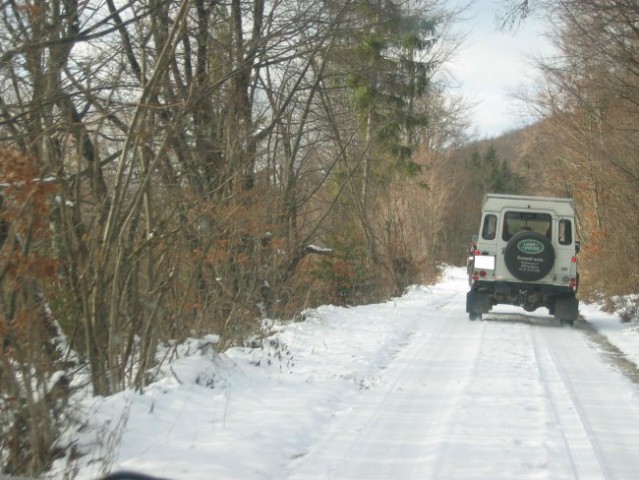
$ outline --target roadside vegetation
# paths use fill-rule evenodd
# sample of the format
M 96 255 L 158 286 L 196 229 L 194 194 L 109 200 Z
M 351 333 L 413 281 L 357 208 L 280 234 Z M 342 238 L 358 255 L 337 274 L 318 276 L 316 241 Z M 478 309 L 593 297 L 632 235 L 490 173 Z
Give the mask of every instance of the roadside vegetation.
M 3 3 L 0 32 L 0 339 L 0 472 L 13 475 L 34 475 L 46 470 L 56 456 L 75 454 L 58 440 L 72 412 L 66 402 L 76 389 L 87 389 L 104 397 L 127 388 L 142 389 L 151 377 L 159 345 L 176 344 L 189 337 L 216 334 L 220 351 L 259 333 L 263 318 L 294 318 L 305 308 L 323 303 L 356 304 L 401 294 L 408 285 L 432 278 L 436 265 L 424 243 L 436 241 L 435 229 L 426 236 L 411 217 L 427 218 L 426 183 L 420 176 L 429 161 L 446 157 L 452 146 L 465 141 L 462 108 L 446 96 L 435 78 L 455 45 L 447 35 L 452 16 L 439 2 L 324 1 L 111 1 L 56 0 Z M 88 384 L 79 384 L 78 371 L 88 372 Z
M 529 15 L 546 15 L 553 25 L 552 38 L 557 53 L 552 57 L 535 59 L 541 80 L 532 88 L 517 95 L 528 111 L 539 120 L 527 128 L 510 132 L 498 138 L 475 141 L 455 151 L 441 178 L 455 178 L 454 185 L 464 192 L 449 207 L 444 235 L 440 259 L 456 264 L 457 254 L 475 233 L 484 193 L 514 193 L 568 197 L 576 200 L 578 233 L 583 248 L 579 257 L 581 274 L 580 295 L 582 299 L 602 302 L 611 310 L 618 310 L 627 321 L 639 319 L 636 294 L 639 290 L 639 274 L 633 260 L 639 253 L 639 175 L 639 75 L 635 66 L 639 60 L 639 37 L 636 27 L 639 16 L 639 6 L 621 1 L 604 2 L 597 0 L 523 2 L 519 0 L 509 0 L 503 23 L 508 28 L 514 28 Z

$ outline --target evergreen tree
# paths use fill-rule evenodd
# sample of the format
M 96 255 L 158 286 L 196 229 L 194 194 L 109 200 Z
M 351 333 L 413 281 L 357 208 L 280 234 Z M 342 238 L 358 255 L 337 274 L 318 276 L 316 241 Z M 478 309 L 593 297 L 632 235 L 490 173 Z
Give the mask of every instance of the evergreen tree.
M 524 186 L 524 178 L 512 170 L 508 162 L 499 158 L 496 148 L 491 144 L 482 156 L 479 150 L 474 150 L 469 161 L 469 170 L 475 178 L 473 182 L 479 194 L 478 199 L 487 193 L 503 193 L 516 194 L 521 192 Z
M 368 182 L 372 177 L 383 184 L 399 168 L 410 174 L 418 173 L 419 169 L 411 157 L 417 145 L 417 132 L 428 123 L 428 116 L 417 108 L 418 100 L 426 95 L 434 66 L 432 61 L 427 58 L 437 39 L 436 31 L 439 21 L 437 17 L 427 10 L 409 9 L 409 3 L 392 0 L 359 0 L 356 4 L 339 37 L 339 44 L 333 57 L 333 68 L 344 73 L 344 87 L 349 91 L 357 121 L 361 128 L 362 144 L 366 151 L 364 164 L 362 193 L 366 194 Z
M 399 175 L 416 175 L 421 169 L 412 159 L 421 129 L 427 125 L 428 117 L 420 102 L 428 93 L 430 80 L 436 66 L 432 53 L 437 37 L 438 18 L 429 7 L 434 3 L 391 0 L 355 0 L 344 15 L 332 50 L 330 67 L 338 89 L 334 95 L 341 93 L 349 106 L 354 138 L 353 146 L 349 148 L 351 162 L 350 167 L 354 173 L 350 178 L 349 203 L 355 207 L 353 215 L 358 218 L 367 247 L 368 257 L 376 263 L 376 241 L 381 235 L 372 212 L 379 213 L 386 198 L 390 182 Z M 344 1 L 330 3 L 336 11 L 344 12 Z

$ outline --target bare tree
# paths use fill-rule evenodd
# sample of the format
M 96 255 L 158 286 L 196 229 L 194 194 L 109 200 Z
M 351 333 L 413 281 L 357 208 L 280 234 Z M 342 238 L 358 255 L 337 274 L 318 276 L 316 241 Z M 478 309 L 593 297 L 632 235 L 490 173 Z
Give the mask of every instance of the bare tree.
M 66 393 L 49 402 L 30 401 L 50 394 L 50 378 L 69 378 L 76 369 L 88 370 L 94 395 L 107 395 L 125 388 L 143 388 L 153 374 L 159 343 L 211 331 L 220 334 L 219 348 L 240 343 L 259 328 L 261 317 L 268 312 L 294 313 L 308 303 L 326 301 L 328 289 L 315 288 L 320 281 L 343 293 L 343 284 L 327 281 L 326 269 L 345 266 L 352 285 L 371 275 L 370 258 L 356 259 L 333 240 L 344 233 L 348 219 L 370 218 L 367 239 L 354 238 L 351 250 L 395 242 L 377 222 L 374 209 L 362 199 L 362 166 L 366 158 L 389 158 L 390 144 L 408 147 L 400 157 L 407 164 L 420 132 L 400 119 L 415 118 L 429 110 L 416 99 L 427 97 L 428 80 L 440 63 L 416 58 L 419 51 L 431 52 L 435 37 L 420 38 L 416 30 L 432 34 L 436 16 L 414 24 L 412 43 L 401 50 L 399 39 L 384 51 L 390 56 L 402 50 L 404 58 L 378 59 L 371 64 L 386 82 L 384 95 L 392 93 L 393 65 L 402 65 L 402 106 L 391 118 L 393 142 L 366 142 L 367 133 L 382 133 L 383 119 L 377 115 L 374 130 L 358 106 L 350 79 L 348 40 L 361 20 L 353 12 L 379 5 L 374 2 L 267 1 L 112 1 L 57 0 L 5 4 L 0 22 L 0 133 L 8 158 L 27 159 L 33 165 L 24 182 L 44 188 L 35 198 L 16 200 L 3 191 L 0 256 L 0 328 L 3 338 L 0 403 L 3 433 L 35 432 L 41 421 L 49 425 L 45 443 L 2 443 L 1 461 L 11 458 L 11 474 L 36 474 L 50 461 Z M 57 320 L 68 336 L 70 363 L 55 349 L 42 358 L 35 348 L 60 332 L 47 328 Z M 23 355 L 5 338 L 20 323 L 38 326 Z M 30 276 L 14 268 L 16 248 L 28 261 L 46 259 L 48 270 Z M 375 173 L 391 179 L 395 168 L 381 163 Z M 29 400 L 25 405 L 6 401 L 20 391 Z M 385 7 L 402 14 L 403 2 L 389 2 Z M 377 191 L 376 205 L 395 205 Z M 23 413 L 37 408 L 42 415 L 29 417 Z M 35 391 L 24 390 L 35 377 Z M 9 168 L 4 173 L 8 179 L 16 173 Z
M 554 58 L 544 59 L 539 65 L 546 82 L 538 91 L 533 103 L 545 120 L 539 128 L 547 145 L 543 150 L 552 156 L 547 160 L 557 167 L 549 169 L 544 177 L 548 184 L 575 197 L 581 204 L 580 229 L 585 245 L 585 277 L 592 280 L 592 287 L 599 288 L 596 279 L 606 278 L 607 290 L 628 288 L 614 279 L 631 279 L 636 284 L 635 274 L 624 267 L 618 252 L 624 256 L 634 249 L 635 243 L 627 243 L 637 235 L 633 223 L 626 220 L 634 217 L 633 206 L 637 204 L 636 185 L 639 176 L 635 160 L 639 138 L 636 123 L 639 101 L 638 79 L 639 41 L 635 27 L 639 14 L 636 5 L 626 2 L 589 0 L 579 1 L 544 2 L 544 6 L 556 21 L 555 44 L 559 53 Z M 613 264 L 617 270 L 608 272 Z

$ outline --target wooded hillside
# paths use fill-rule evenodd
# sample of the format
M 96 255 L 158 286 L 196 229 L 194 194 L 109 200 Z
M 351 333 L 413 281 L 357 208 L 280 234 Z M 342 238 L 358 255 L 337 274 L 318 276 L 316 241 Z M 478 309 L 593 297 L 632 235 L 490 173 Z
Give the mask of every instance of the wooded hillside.
M 582 1 L 542 1 L 534 3 L 513 1 L 515 15 L 533 13 L 547 15 L 555 26 L 552 38 L 558 53 L 553 57 L 539 60 L 537 66 L 544 80 L 525 98 L 530 109 L 537 112 L 540 121 L 529 128 L 507 135 L 495 142 L 498 151 L 511 152 L 512 157 L 500 157 L 523 182 L 519 187 L 523 193 L 564 196 L 575 199 L 578 210 L 578 232 L 583 248 L 580 260 L 582 273 L 581 296 L 604 299 L 614 305 L 613 296 L 638 292 L 639 276 L 633 262 L 638 249 L 639 164 L 637 157 L 639 142 L 639 78 L 636 67 L 639 60 L 639 37 L 636 27 L 639 16 L 639 6 L 631 2 L 590 0 Z M 636 308 L 626 304 L 625 315 L 636 317 Z

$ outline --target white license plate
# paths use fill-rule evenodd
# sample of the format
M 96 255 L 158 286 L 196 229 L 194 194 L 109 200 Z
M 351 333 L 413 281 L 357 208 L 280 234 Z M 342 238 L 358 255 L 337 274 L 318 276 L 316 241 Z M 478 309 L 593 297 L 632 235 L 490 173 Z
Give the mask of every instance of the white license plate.
M 474 269 L 487 270 L 495 270 L 495 257 L 488 255 L 483 256 L 481 255 L 476 255 L 474 262 Z

